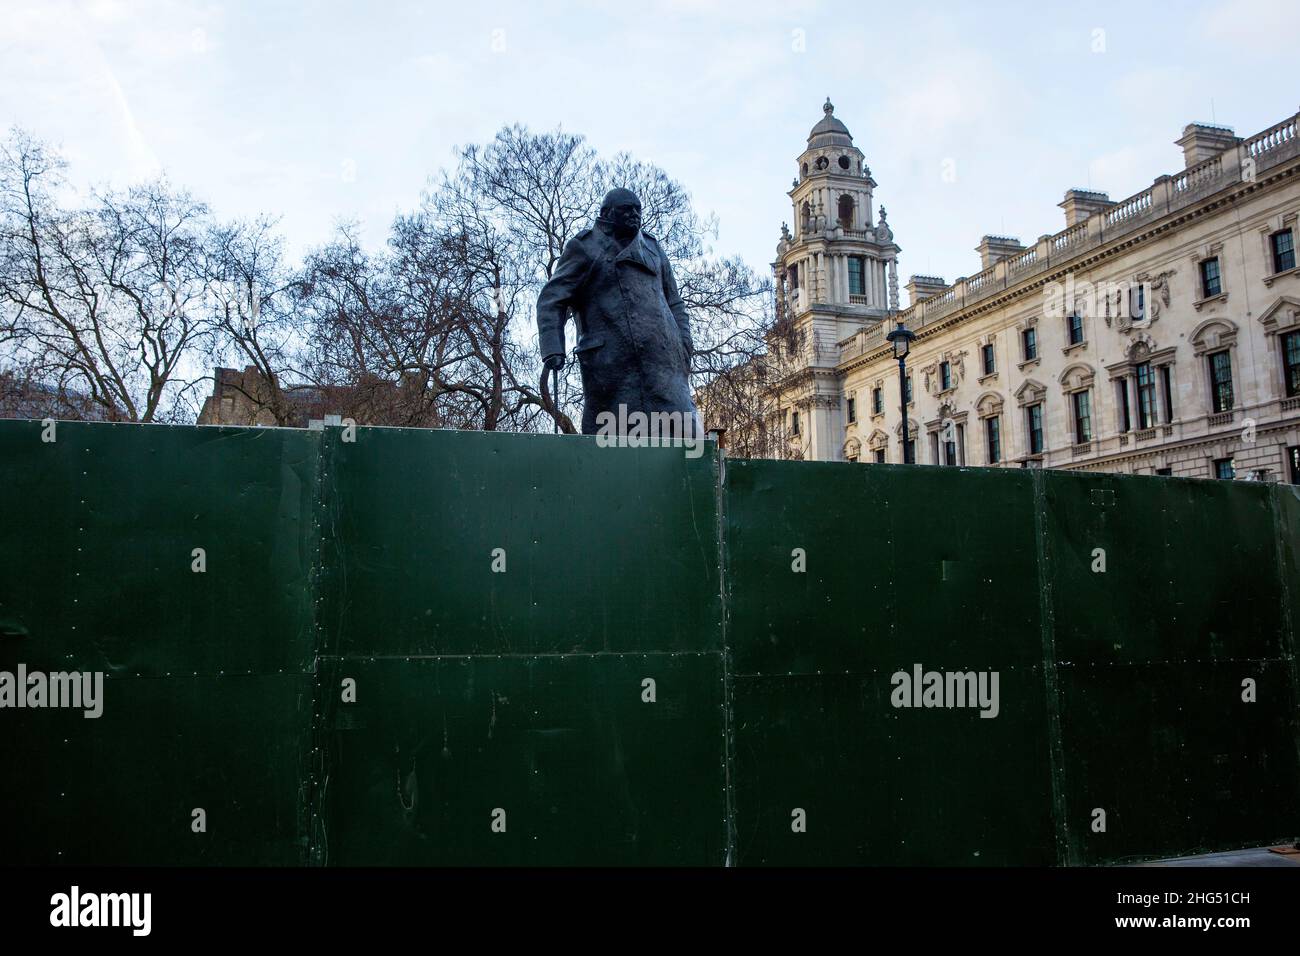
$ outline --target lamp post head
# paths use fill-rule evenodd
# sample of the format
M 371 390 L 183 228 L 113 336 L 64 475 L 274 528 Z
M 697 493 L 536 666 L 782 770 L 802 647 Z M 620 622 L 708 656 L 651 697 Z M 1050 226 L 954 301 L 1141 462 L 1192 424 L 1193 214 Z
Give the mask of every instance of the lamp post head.
M 916 337 L 915 333 L 906 328 L 903 321 L 899 318 L 895 329 L 888 333 L 886 339 L 892 344 L 895 359 L 901 362 L 906 358 L 910 351 L 910 343 Z

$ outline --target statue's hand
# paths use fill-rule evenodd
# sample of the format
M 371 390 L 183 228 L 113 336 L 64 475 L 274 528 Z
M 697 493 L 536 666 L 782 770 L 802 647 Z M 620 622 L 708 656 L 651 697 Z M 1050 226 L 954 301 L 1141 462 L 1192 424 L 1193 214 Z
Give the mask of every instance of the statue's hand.
M 548 370 L 557 372 L 562 369 L 565 363 L 565 356 L 561 353 L 556 353 L 545 357 L 543 361 L 544 367 Z

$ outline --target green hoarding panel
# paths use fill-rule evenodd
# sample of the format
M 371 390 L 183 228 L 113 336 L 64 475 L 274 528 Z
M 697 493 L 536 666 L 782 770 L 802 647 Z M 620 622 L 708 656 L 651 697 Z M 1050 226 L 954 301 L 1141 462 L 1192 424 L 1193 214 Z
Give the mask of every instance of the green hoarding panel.
M 999 667 L 999 715 L 982 719 L 976 709 L 893 708 L 891 674 L 736 678 L 735 685 L 737 857 L 741 865 L 964 865 L 1051 864 L 1055 858 L 1051 787 L 1040 667 Z M 802 810 L 802 831 L 795 825 Z
M 1251 483 L 1044 472 L 1042 476 L 1044 517 L 1051 567 L 1051 597 L 1057 653 L 1062 660 L 1077 663 L 1278 658 L 1283 634 L 1283 605 L 1270 494 L 1266 486 Z
M 1062 775 L 1070 862 L 1106 863 L 1256 845 L 1300 831 L 1300 766 L 1296 752 L 1294 671 L 1283 658 L 1286 614 L 1270 488 L 1242 483 L 1045 473 L 1041 476 L 1050 585 L 1049 594 L 1060 690 Z M 1254 701 L 1243 700 L 1247 680 L 1253 681 Z
M 720 650 L 721 602 L 718 565 L 716 444 L 692 460 L 679 448 L 605 448 L 590 437 L 361 428 L 350 442 L 331 431 L 326 454 L 330 493 L 321 588 L 323 633 L 331 652 L 349 654 L 545 653 Z
M 744 864 L 968 865 L 1052 862 L 1055 854 L 1035 520 L 1031 474 L 868 466 L 746 461 L 727 463 L 726 533 L 729 598 L 728 646 L 733 657 L 738 861 Z M 975 707 L 895 707 L 893 674 L 913 675 L 929 673 L 998 675 L 997 715 L 983 719 Z M 796 808 L 807 812 L 806 832 L 793 827 Z M 998 520 L 975 520 L 971 501 Z M 795 549 L 803 549 L 806 570 L 799 571 Z
M 1294 725 L 1287 720 L 1298 704 L 1285 662 L 1233 661 L 1229 662 L 1090 664 L 1061 668 L 1066 811 L 1072 863 L 1115 863 L 1294 841 L 1300 830 L 1300 785 Z M 1243 701 L 1243 679 L 1255 681 L 1255 703 Z
M 729 606 L 728 640 L 737 674 L 855 673 L 881 666 L 894 667 L 903 651 L 907 664 L 967 658 L 996 648 L 998 661 L 1028 663 L 1041 661 L 1036 543 L 1030 474 L 991 471 L 765 461 L 728 461 L 727 467 L 726 535 Z
M 1273 495 L 1280 568 L 1281 567 L 1288 624 L 1286 631 L 1288 643 L 1285 653 L 1292 663 L 1294 681 L 1297 656 L 1300 652 L 1300 485 L 1278 485 L 1273 487 Z M 1297 734 L 1297 746 L 1300 746 L 1300 734 Z
M 48 442 L 40 422 L 6 422 L 0 430 L 0 485 L 9 497 L 0 527 L 0 667 L 101 670 L 119 676 L 302 672 L 310 667 L 313 651 L 310 569 L 315 556 L 316 435 L 293 430 L 193 428 L 60 422 Z M 195 549 L 201 549 L 204 571 L 195 571 Z
M 313 677 L 288 675 L 105 679 L 102 716 L 90 720 L 78 709 L 24 709 L 3 712 L 5 734 L 0 753 L 6 772 L 0 775 L 0 806 L 4 807 L 5 862 L 30 864 L 139 865 L 298 865 L 306 862 L 307 837 L 304 793 L 311 726 Z M 194 831 L 200 819 L 207 831 Z
M 323 663 L 324 832 L 315 849 L 315 861 L 327 865 L 721 865 L 725 848 L 723 688 L 720 654 L 678 653 L 425 658 L 329 659 Z M 344 679 L 354 680 L 355 701 L 344 702 Z

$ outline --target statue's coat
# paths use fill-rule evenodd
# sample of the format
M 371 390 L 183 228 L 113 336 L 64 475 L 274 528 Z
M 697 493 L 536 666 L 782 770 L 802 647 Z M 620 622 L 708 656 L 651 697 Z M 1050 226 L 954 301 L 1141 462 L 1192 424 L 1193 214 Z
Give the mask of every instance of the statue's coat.
M 629 412 L 677 412 L 692 424 L 699 421 L 689 388 L 689 368 L 693 350 L 688 315 L 666 256 L 654 237 L 639 231 L 624 246 L 607 226 L 601 223 L 568 241 L 552 277 L 538 297 L 537 315 L 541 356 L 564 354 L 564 325 L 570 308 L 576 314 L 579 336 L 576 349 L 582 375 L 584 396 L 583 433 L 592 435 L 598 430 L 597 415 L 608 410 L 618 419 L 620 404 Z

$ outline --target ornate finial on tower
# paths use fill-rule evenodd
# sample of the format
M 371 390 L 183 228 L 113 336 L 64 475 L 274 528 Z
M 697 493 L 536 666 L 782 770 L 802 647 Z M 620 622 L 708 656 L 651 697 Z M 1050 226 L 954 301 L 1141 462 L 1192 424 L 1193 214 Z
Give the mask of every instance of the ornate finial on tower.
M 876 228 L 876 237 L 878 242 L 891 242 L 893 239 L 893 233 L 887 222 L 887 215 L 885 207 L 882 205 L 879 210 L 879 223 Z
M 823 107 L 824 113 L 828 115 L 833 113 L 834 108 L 831 102 L 828 97 Z

